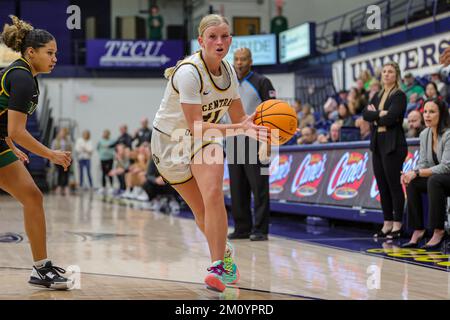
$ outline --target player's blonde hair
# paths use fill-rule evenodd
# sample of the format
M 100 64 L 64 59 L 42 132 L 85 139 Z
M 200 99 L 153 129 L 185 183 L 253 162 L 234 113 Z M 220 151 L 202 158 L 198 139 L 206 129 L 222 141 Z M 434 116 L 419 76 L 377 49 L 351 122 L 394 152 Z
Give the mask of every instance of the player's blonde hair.
M 230 25 L 227 19 L 224 17 L 220 15 L 216 14 L 211 14 L 202 18 L 199 25 L 198 30 L 198 37 L 202 37 L 206 29 L 212 26 L 217 26 L 223 23 L 227 24 L 228 26 Z M 175 66 L 167 68 L 164 73 L 164 78 L 168 79 L 172 76 L 175 70 L 183 60 L 183 59 L 177 62 Z

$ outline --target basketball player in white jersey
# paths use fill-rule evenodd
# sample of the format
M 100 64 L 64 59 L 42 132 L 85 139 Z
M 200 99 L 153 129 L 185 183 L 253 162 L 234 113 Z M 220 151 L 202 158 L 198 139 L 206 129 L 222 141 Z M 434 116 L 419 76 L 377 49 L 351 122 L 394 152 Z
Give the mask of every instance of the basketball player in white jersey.
M 223 16 L 213 14 L 204 17 L 200 22 L 198 40 L 202 50 L 178 62 L 176 66 L 166 70 L 165 75 L 169 81 L 162 102 L 153 122 L 154 132 L 151 143 L 153 158 L 160 174 L 182 196 L 193 212 L 197 225 L 204 234 L 208 242 L 212 263 L 205 278 L 206 287 L 223 292 L 227 283 L 236 283 L 239 278 L 239 272 L 233 261 L 231 245 L 227 243 L 228 223 L 222 188 L 224 168 L 221 140 L 204 137 L 213 129 L 224 137 L 232 134 L 230 131 L 239 129 L 256 133 L 261 141 L 267 141 L 267 128 L 253 124 L 254 115 L 246 116 L 238 92 L 238 84 L 235 72 L 228 62 L 222 59 L 227 55 L 231 42 L 229 23 Z M 232 124 L 218 124 L 225 112 L 229 114 Z M 212 154 L 218 162 L 201 161 Z M 184 137 L 180 143 L 176 137 Z M 199 129 L 201 134 L 196 136 Z M 184 149 L 189 151 L 180 153 Z

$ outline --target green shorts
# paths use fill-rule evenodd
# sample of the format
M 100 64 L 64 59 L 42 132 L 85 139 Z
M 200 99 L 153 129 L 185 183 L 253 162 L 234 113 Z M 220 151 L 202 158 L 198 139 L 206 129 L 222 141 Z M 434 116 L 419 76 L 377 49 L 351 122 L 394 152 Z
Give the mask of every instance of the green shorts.
M 5 141 L 0 138 L 0 168 L 2 168 L 18 160 L 18 159 L 6 143 Z

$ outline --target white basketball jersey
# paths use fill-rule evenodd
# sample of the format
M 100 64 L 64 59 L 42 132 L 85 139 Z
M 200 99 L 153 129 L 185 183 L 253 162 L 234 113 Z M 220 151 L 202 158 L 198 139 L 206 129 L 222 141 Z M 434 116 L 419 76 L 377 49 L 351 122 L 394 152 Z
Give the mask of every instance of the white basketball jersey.
M 234 70 L 226 60 L 221 61 L 221 75 L 219 79 L 211 74 L 207 68 L 200 51 L 183 60 L 177 67 L 170 78 L 165 91 L 164 97 L 158 110 L 153 122 L 153 127 L 157 130 L 170 135 L 177 129 L 189 129 L 181 105 L 178 87 L 174 81 L 174 77 L 181 66 L 187 65 L 195 70 L 194 72 L 196 79 L 200 85 L 196 99 L 199 104 L 201 100 L 203 122 L 218 123 L 227 111 L 233 100 L 239 98 L 237 77 Z M 192 81 L 192 77 L 185 80 L 177 76 L 177 83 L 183 81 Z

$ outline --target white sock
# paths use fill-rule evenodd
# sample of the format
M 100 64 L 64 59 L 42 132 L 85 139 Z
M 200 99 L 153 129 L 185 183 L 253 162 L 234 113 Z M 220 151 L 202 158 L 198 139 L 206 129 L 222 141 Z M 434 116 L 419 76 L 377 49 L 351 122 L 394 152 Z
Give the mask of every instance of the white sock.
M 45 265 L 47 261 L 51 261 L 48 259 L 44 259 L 43 260 L 35 261 L 34 263 L 34 267 L 35 265 L 38 269 L 39 268 Z

